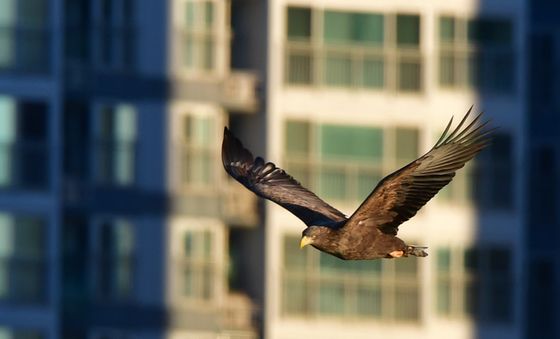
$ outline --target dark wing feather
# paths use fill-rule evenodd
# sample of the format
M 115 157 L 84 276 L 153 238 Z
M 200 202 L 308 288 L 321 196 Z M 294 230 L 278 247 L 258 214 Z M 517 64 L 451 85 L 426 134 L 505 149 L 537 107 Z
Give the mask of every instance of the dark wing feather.
M 427 203 L 437 192 L 451 181 L 456 171 L 462 167 L 488 144 L 490 140 L 490 135 L 493 130 L 483 129 L 487 123 L 479 125 L 482 112 L 470 123 L 463 128 L 472 108 L 472 107 L 452 133 L 447 135 L 452 123 L 451 119 L 444 132 L 433 148 L 424 155 L 406 166 L 382 179 L 368 197 L 350 218 L 345 227 L 352 227 L 358 225 L 376 226 L 384 233 L 396 235 L 400 224 L 414 216 L 421 207 Z
M 300 185 L 295 179 L 271 162 L 266 162 L 260 157 L 254 159 L 252 154 L 242 144 L 226 127 L 224 131 L 224 137 L 222 147 L 222 160 L 225 170 L 234 178 L 250 190 L 261 197 L 268 199 L 282 206 L 299 218 L 308 226 L 313 225 L 335 226 L 346 219 L 345 215 L 322 200 L 313 193 Z

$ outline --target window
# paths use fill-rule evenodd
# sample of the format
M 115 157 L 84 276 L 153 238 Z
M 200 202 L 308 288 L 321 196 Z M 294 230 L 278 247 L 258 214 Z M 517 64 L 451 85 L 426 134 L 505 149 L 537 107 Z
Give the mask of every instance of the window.
M 436 310 L 442 316 L 454 318 L 469 316 L 481 321 L 494 322 L 509 322 L 513 316 L 511 250 L 501 247 L 488 247 L 463 250 L 463 249 L 443 247 L 437 250 L 436 299 Z
M 26 215 L 13 215 L 5 213 L 0 213 L 0 303 L 40 303 L 44 302 L 47 287 L 45 263 L 46 256 L 45 223 L 44 219 L 39 217 Z
M 372 127 L 332 125 L 328 124 L 316 125 L 300 121 L 287 121 L 285 133 L 285 156 L 286 170 L 305 186 L 315 191 L 323 198 L 351 202 L 362 200 L 372 191 L 378 181 L 386 174 L 392 172 L 396 168 L 413 160 L 418 156 L 418 146 L 419 134 L 417 129 L 409 128 L 388 128 L 384 129 Z
M 97 20 L 95 27 L 96 57 L 97 65 L 101 67 L 116 70 L 123 70 L 132 68 L 135 64 L 135 56 L 136 36 L 134 0 L 101 0 L 94 3 L 97 7 L 98 15 L 96 16 Z M 83 9 L 83 14 L 87 13 L 87 9 Z
M 216 138 L 216 129 L 217 123 L 215 118 L 211 116 L 195 115 L 186 114 L 182 118 L 182 138 L 180 139 L 181 157 L 181 182 L 191 187 L 206 187 L 210 185 L 216 185 L 216 179 L 220 173 L 216 173 L 219 153 L 219 145 L 213 142 Z
M 462 88 L 469 87 L 489 93 L 502 94 L 507 94 L 512 92 L 514 88 L 514 74 L 513 70 L 515 66 L 513 44 L 513 26 L 511 20 L 498 18 L 488 19 L 484 18 L 467 20 L 443 15 L 439 20 L 439 41 L 440 45 L 439 62 L 439 82 L 442 87 L 455 88 Z
M 31 73 L 48 73 L 49 65 L 50 42 L 48 0 L 4 0 L 0 2 L 0 72 Z
M 97 163 L 98 165 L 97 178 L 100 183 L 105 184 L 123 186 L 128 186 L 133 184 L 135 177 L 136 145 L 137 131 L 137 113 L 134 107 L 128 104 L 118 104 L 113 106 L 102 106 L 100 111 L 99 118 L 97 141 Z
M 14 328 L 2 326 L 0 329 L 0 339 L 45 339 L 45 334 L 41 331 L 33 329 L 23 328 Z
M 48 144 L 47 107 L 45 103 L 30 101 L 19 101 L 11 97 L 0 96 L 0 189 L 7 188 L 34 190 L 43 190 L 47 188 L 49 169 L 47 157 Z
M 186 0 L 184 4 L 182 20 L 180 23 L 181 31 L 181 39 L 182 53 L 181 65 L 188 70 L 193 71 L 198 71 L 209 72 L 214 70 L 216 66 L 216 53 L 218 41 L 217 33 L 216 0 Z
M 183 233 L 182 240 L 181 256 L 178 258 L 180 266 L 180 273 L 182 277 L 179 293 L 184 297 L 191 300 L 209 301 L 215 298 L 214 288 L 216 279 L 219 279 L 214 256 L 215 251 L 214 244 L 215 239 L 213 233 L 209 230 L 188 230 Z
M 392 15 L 377 13 L 338 11 L 332 10 L 315 10 L 299 7 L 287 7 L 287 18 L 286 83 L 294 85 L 325 85 L 331 87 L 353 87 L 371 89 L 393 89 L 416 92 L 421 90 L 422 68 L 419 49 L 420 37 L 420 18 L 416 15 Z M 386 39 L 393 36 L 391 40 Z
M 135 257 L 134 251 L 135 247 L 135 238 L 133 225 L 124 219 L 117 219 L 112 221 L 108 221 L 101 224 L 99 236 L 99 243 L 97 256 L 98 260 L 98 293 L 100 297 L 106 300 L 117 301 L 129 300 L 133 297 Z
M 282 276 L 282 313 L 287 316 L 298 315 L 352 318 L 367 318 L 390 319 L 401 321 L 419 321 L 420 310 L 419 267 L 416 257 L 397 260 L 355 261 L 344 261 L 313 249 L 299 250 L 299 238 L 294 236 L 285 236 L 284 241 L 283 269 Z
M 496 133 L 492 139 L 492 143 L 473 159 L 466 164 L 464 168 L 458 170 L 451 183 L 444 187 L 441 192 L 436 196 L 438 200 L 465 204 L 472 203 L 476 204 L 478 208 L 486 210 L 505 210 L 513 208 L 514 201 L 513 196 L 515 191 L 514 176 L 515 171 L 512 152 L 513 152 L 511 136 L 503 133 Z

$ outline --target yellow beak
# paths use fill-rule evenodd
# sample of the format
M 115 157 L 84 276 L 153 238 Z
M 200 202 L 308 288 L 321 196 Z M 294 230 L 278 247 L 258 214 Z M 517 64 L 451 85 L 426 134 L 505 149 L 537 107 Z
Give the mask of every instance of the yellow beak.
M 304 235 L 301 239 L 300 243 L 300 247 L 301 249 L 307 245 L 308 245 L 312 243 L 312 238 L 305 236 Z

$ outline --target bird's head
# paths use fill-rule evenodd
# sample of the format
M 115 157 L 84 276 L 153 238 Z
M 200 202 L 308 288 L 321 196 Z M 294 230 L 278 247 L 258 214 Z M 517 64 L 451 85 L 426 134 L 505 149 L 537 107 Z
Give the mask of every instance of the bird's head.
M 300 249 L 308 245 L 320 246 L 325 236 L 332 231 L 329 227 L 321 226 L 308 226 L 302 233 L 302 237 L 300 243 Z

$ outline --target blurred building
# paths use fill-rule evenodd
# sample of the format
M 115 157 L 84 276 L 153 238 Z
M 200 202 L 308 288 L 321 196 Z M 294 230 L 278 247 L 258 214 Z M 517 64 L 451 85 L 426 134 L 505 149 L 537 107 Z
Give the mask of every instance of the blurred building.
M 2 0 L 0 8 L 0 338 L 216 338 L 256 338 L 252 318 L 254 306 L 246 294 L 229 291 L 228 239 L 229 230 L 257 225 L 257 215 L 252 194 L 226 180 L 218 161 L 221 133 L 229 114 L 254 114 L 257 106 L 255 75 L 230 69 L 229 3 L 225 1 L 43 0 Z
M 263 114 L 248 119 L 231 116 L 234 131 L 242 135 L 252 148 L 278 164 L 322 197 L 350 215 L 380 178 L 420 155 L 434 144 L 452 114 L 459 119 L 472 104 L 500 127 L 492 146 L 456 175 L 455 181 L 414 218 L 401 227 L 400 236 L 411 243 L 430 246 L 427 260 L 408 259 L 353 263 L 340 261 L 311 249 L 300 252 L 297 247 L 303 224 L 275 204 L 266 204 L 264 229 L 265 257 L 264 332 L 267 338 L 412 338 L 521 338 L 523 325 L 522 311 L 523 214 L 524 129 L 525 1 L 345 1 L 341 0 L 293 1 L 242 1 L 232 2 L 234 42 L 233 66 L 259 70 L 264 76 Z
M 244 338 L 362 338 L 391 337 L 521 338 L 525 324 L 522 269 L 526 248 L 524 234 L 525 71 L 525 1 L 440 1 L 248 0 L 0 0 L 0 339 Z M 271 203 L 261 204 L 240 185 L 226 178 L 219 159 L 222 128 L 227 123 L 255 153 L 275 162 L 335 206 L 350 214 L 380 178 L 431 148 L 452 114 L 460 118 L 473 103 L 500 127 L 493 145 L 457 175 L 453 183 L 401 229 L 400 236 L 409 242 L 429 246 L 429 258 L 346 263 L 311 250 L 297 248 L 302 222 Z
M 527 123 L 528 147 L 527 192 L 529 197 L 527 206 L 525 240 L 527 258 L 525 263 L 528 285 L 525 297 L 527 322 L 526 329 L 526 338 L 555 338 L 560 336 L 560 307 L 560 261 L 556 255 L 560 238 L 560 228 L 558 191 L 560 193 L 560 134 L 558 129 L 559 123 L 560 104 L 558 93 L 560 86 L 558 80 L 560 60 L 560 23 L 555 17 L 554 13 L 560 10 L 560 3 L 552 1 L 531 1 L 529 8 L 528 30 L 527 34 L 529 55 L 528 87 L 526 92 L 528 101 Z

